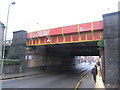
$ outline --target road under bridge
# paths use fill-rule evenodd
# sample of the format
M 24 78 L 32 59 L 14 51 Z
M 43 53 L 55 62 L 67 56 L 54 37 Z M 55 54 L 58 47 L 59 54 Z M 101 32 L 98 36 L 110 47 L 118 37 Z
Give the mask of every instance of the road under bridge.
M 40 31 L 33 32 L 29 33 L 25 33 L 27 32 L 22 30 L 14 33 L 12 47 L 12 51 L 14 47 L 15 48 L 19 49 L 18 55 L 19 59 L 25 60 L 25 56 L 28 56 L 26 63 L 22 64 L 24 68 L 25 67 L 33 67 L 38 66 L 38 67 L 42 65 L 49 66 L 56 65 L 56 69 L 57 68 L 61 65 L 63 66 L 61 67 L 68 66 L 69 69 L 75 61 L 73 60 L 75 56 L 97 56 L 102 54 L 98 51 L 101 50 L 98 48 L 97 43 L 100 39 L 104 39 L 104 44 L 105 42 L 104 49 L 102 55 L 103 67 L 103 77 L 107 84 L 118 84 L 119 77 L 118 76 L 118 44 L 119 36 L 118 34 L 120 30 L 118 30 L 118 20 L 119 12 L 114 12 L 116 13 L 112 13 L 104 15 L 103 16 L 103 21 L 94 22 L 69 26 L 62 27 L 58 28 L 51 29 Z M 27 55 L 26 52 L 26 44 L 27 46 Z

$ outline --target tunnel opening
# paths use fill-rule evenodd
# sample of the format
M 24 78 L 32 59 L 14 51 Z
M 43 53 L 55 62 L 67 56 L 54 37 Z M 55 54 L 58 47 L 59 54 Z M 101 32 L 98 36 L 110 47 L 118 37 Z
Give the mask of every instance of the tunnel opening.
M 91 42 L 84 42 L 74 43 L 58 44 L 44 45 L 36 46 L 32 46 L 28 47 L 31 48 L 27 51 L 28 59 L 27 57 L 28 61 L 28 67 L 30 70 L 34 68 L 34 70 L 41 70 L 41 68 L 45 68 L 44 71 L 60 71 L 69 70 L 73 69 L 75 65 L 82 63 L 80 62 L 76 62 L 76 58 L 87 57 L 98 57 L 99 55 L 99 47 L 97 45 L 97 41 L 93 41 Z
M 82 63 L 90 63 L 90 65 L 93 61 L 93 63 L 97 63 L 98 62 L 100 57 L 98 56 L 75 56 L 74 60 L 75 58 L 75 65 Z
M 77 69 L 78 68 L 83 64 L 83 68 L 85 63 L 87 65 L 86 68 L 91 65 L 92 68 L 95 64 L 96 66 L 99 61 L 100 63 L 100 57 L 98 56 L 75 56 L 74 59 L 75 61 L 74 65 Z M 82 67 L 81 66 L 81 68 L 82 68 Z

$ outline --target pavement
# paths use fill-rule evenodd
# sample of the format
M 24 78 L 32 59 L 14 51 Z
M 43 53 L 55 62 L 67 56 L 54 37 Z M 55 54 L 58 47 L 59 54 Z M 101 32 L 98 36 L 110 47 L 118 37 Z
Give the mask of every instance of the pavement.
M 32 72 L 27 72 L 21 73 L 11 74 L 1 75 L 2 77 L 0 79 L 1 80 L 9 79 L 18 78 L 24 77 L 37 75 L 42 74 L 44 74 L 36 71 L 30 71 Z
M 98 68 L 98 72 L 96 80 L 96 83 L 94 82 L 93 77 L 91 72 L 87 75 L 82 78 L 79 82 L 80 86 L 79 84 L 77 88 L 105 88 L 105 86 L 103 82 L 100 70 L 99 66 Z

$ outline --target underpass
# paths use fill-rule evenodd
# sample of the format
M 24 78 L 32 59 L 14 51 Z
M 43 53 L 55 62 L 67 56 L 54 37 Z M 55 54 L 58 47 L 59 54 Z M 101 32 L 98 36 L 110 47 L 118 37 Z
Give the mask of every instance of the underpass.
M 66 44 L 52 45 L 34 46 L 30 46 L 27 54 L 29 58 L 31 56 L 30 60 L 33 62 L 29 62 L 29 60 L 28 59 L 28 64 L 29 70 L 40 70 L 43 66 L 44 64 L 45 69 L 43 72 L 47 74 L 41 74 L 30 77 L 20 78 L 9 80 L 3 80 L 2 86 L 4 87 L 2 88 L 75 88 L 75 87 L 79 80 L 83 78 L 83 76 L 84 76 L 91 72 L 91 70 L 95 64 L 94 62 L 90 64 L 89 62 L 77 63 L 75 63 L 75 56 L 98 56 L 99 54 L 99 49 L 96 41 L 92 42 L 86 42 L 78 43 Z M 31 65 L 29 64 L 32 63 Z
M 106 84 L 110 84 L 114 85 L 114 84 L 118 85 L 119 78 L 118 75 L 118 43 L 119 39 L 118 34 L 119 33 L 118 26 L 118 20 L 119 12 L 116 12 L 112 13 L 103 15 L 103 17 L 104 21 L 101 22 L 101 25 L 99 22 L 95 22 L 68 26 L 57 28 L 40 31 L 37 31 L 29 33 L 23 30 L 15 32 L 14 31 L 12 46 L 11 46 L 15 53 L 16 47 L 18 50 L 18 57 L 20 60 L 24 60 L 24 63 L 21 64 L 22 68 L 22 72 L 26 72 L 30 70 L 30 71 L 37 70 L 39 71 L 40 68 L 44 66 L 47 67 L 47 71 L 49 68 L 49 71 L 54 69 L 59 70 L 63 70 L 66 68 L 63 66 L 67 66 L 66 70 L 67 69 L 71 69 L 71 67 L 73 68 L 74 61 L 74 57 L 79 55 L 86 56 L 89 54 L 89 56 L 95 55 L 95 57 L 97 53 L 97 56 L 101 55 L 102 63 L 103 64 L 102 71 L 102 77 L 105 83 Z M 103 39 L 105 44 L 103 48 L 98 49 L 98 48 L 95 43 L 95 46 L 91 46 L 89 47 L 90 44 L 86 44 L 89 43 L 95 42 L 96 43 L 101 39 Z M 26 44 L 27 46 L 28 49 L 26 49 Z M 103 22 L 104 22 L 104 26 L 103 27 Z M 104 34 L 104 39 L 103 36 L 103 32 Z M 86 45 L 84 48 L 84 44 Z M 25 59 L 26 56 L 26 61 Z M 109 73 L 112 72 L 114 73 Z M 115 76 L 117 77 L 112 77 Z
M 66 44 L 52 45 L 36 46 L 30 46 L 28 52 L 28 67 L 34 67 L 32 68 L 37 67 L 43 67 L 43 65 L 46 69 L 47 72 L 47 70 L 49 71 L 50 69 L 54 71 L 55 69 L 57 70 L 61 69 L 59 70 L 69 69 L 73 68 L 73 66 L 75 63 L 75 56 L 99 56 L 99 47 L 97 46 L 97 42 L 95 41 L 91 42 L 86 42 L 76 43 Z
M 74 88 L 79 80 L 85 75 L 89 73 L 91 70 L 94 64 L 95 63 L 91 64 L 87 62 L 84 64 L 80 63 L 76 63 L 75 57 L 78 56 L 99 56 L 99 46 L 98 48 L 97 43 L 101 38 L 102 40 L 103 26 L 103 21 L 98 21 L 100 22 L 95 22 L 70 26 L 63 27 L 47 30 L 40 31 L 28 33 L 26 35 L 26 32 L 22 30 L 23 31 L 14 32 L 13 40 L 12 45 L 12 49 L 16 51 L 18 50 L 19 59 L 23 60 L 25 57 L 25 61 L 21 63 L 21 72 L 37 71 L 43 73 L 48 73 L 48 75 L 44 77 L 40 78 L 39 79 L 39 75 L 34 77 L 35 78 L 30 77 L 17 80 L 13 80 L 3 81 L 3 87 L 14 88 L 26 88 L 30 87 L 37 88 L 47 88 L 45 87 L 52 88 L 64 88 L 69 87 Z M 26 42 L 27 47 L 23 45 L 25 45 Z M 50 72 L 51 73 L 53 74 L 51 76 Z M 16 84 L 15 85 L 15 86 L 12 85 Z
M 63 65 L 60 67 L 64 67 L 69 66 L 66 68 L 71 68 L 74 63 L 74 57 L 77 56 L 99 56 L 99 47 L 97 46 L 97 42 L 103 38 L 103 21 L 96 21 L 98 22 L 93 22 L 81 24 L 74 25 L 62 27 L 55 28 L 39 31 L 38 31 L 27 33 L 26 38 L 26 43 L 28 47 L 27 54 L 28 63 L 28 67 L 42 66 L 46 66 Z M 23 37 L 20 37 L 17 39 L 21 38 Z M 49 69 L 51 68 L 50 66 Z M 17 33 L 16 34 L 17 36 Z

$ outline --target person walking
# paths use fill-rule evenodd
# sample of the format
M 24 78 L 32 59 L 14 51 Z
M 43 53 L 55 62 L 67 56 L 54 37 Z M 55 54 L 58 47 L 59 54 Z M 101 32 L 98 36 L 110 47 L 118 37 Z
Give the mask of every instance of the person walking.
M 98 72 L 97 70 L 97 66 L 95 65 L 91 72 L 92 72 L 93 76 L 93 78 L 96 84 L 96 76 Z

